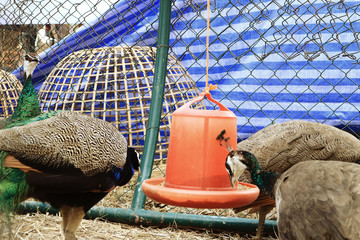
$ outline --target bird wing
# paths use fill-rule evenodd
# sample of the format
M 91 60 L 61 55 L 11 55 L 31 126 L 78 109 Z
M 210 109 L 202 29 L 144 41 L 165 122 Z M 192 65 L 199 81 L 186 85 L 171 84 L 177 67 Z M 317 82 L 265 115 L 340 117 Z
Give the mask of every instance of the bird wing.
M 59 193 L 74 194 L 88 192 L 99 192 L 106 193 L 110 191 L 116 187 L 116 183 L 115 178 L 108 174 L 103 173 L 97 174 L 90 176 L 86 176 L 83 174 L 74 175 L 62 174 L 55 174 L 30 171 L 26 173 L 26 182 L 31 186 L 37 188 L 37 190 L 45 191 L 48 193 Z
M 280 173 L 285 171 L 295 164 L 304 161 L 304 159 L 311 160 L 335 160 L 353 162 L 360 160 L 360 142 L 357 138 L 346 132 L 332 126 L 319 123 L 297 120 L 269 126 L 259 131 L 252 136 L 238 144 L 237 149 L 252 152 L 258 159 L 260 164 L 264 170 L 276 171 Z
M 80 171 L 78 174 L 70 174 L 66 171 L 60 174 L 42 172 L 37 169 L 35 169 L 23 164 L 13 156 L 9 155 L 4 158 L 4 166 L 10 168 L 15 168 L 20 170 L 26 173 L 26 179 L 27 183 L 34 187 L 34 186 L 51 193 L 68 193 L 91 192 L 108 192 L 115 188 L 115 184 L 114 177 L 110 174 L 103 173 L 97 174 L 91 176 L 87 176 Z
M 13 156 L 9 155 L 4 159 L 4 166 L 10 168 L 16 168 L 22 170 L 24 172 L 34 171 L 35 172 L 40 172 L 39 170 L 32 168 L 29 166 L 23 164 Z
M 277 182 L 275 186 L 276 201 L 278 216 L 278 226 L 280 238 L 287 239 L 360 239 L 360 231 L 358 227 L 360 223 L 360 167 L 358 164 L 335 161 L 307 161 L 294 166 L 284 173 Z
M 52 173 L 62 173 L 66 171 L 78 174 L 79 170 L 86 175 L 89 176 L 99 173 L 106 172 L 114 166 L 121 167 L 125 164 L 127 151 L 127 144 L 126 140 L 120 132 L 112 125 L 105 121 L 82 114 L 66 111 L 62 111 L 48 118 L 41 119 L 41 115 L 36 121 L 29 120 L 27 125 L 19 126 L 15 126 L 9 129 L 0 130 L 0 150 L 7 152 L 25 165 L 43 172 Z

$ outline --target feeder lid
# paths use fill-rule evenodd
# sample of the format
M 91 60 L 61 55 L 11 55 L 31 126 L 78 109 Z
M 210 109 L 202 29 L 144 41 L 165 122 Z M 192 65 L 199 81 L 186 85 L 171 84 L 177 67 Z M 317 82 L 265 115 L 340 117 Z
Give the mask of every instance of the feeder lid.
M 204 116 L 217 117 L 215 116 L 224 117 L 232 117 L 236 118 L 236 115 L 222 104 L 216 100 L 212 98 L 211 94 L 208 92 L 203 91 L 198 97 L 194 98 L 175 111 L 174 111 L 173 115 L 183 115 L 200 116 Z M 218 110 L 195 109 L 189 108 L 193 105 L 202 101 L 205 97 L 211 102 L 215 103 L 219 108 Z
M 251 184 L 239 182 L 240 184 L 251 188 L 246 190 L 216 190 L 212 191 L 206 190 L 201 190 L 181 189 L 162 186 L 166 178 L 152 178 L 145 180 L 142 184 L 142 188 L 146 196 L 155 201 L 165 204 L 183 207 L 198 208 L 234 208 L 248 205 L 249 204 L 256 200 L 259 194 L 259 190 L 257 186 Z

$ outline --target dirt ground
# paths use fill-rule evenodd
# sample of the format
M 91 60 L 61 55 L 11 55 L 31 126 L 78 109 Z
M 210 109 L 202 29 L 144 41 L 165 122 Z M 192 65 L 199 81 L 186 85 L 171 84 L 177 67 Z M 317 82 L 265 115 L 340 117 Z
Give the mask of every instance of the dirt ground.
M 233 232 L 214 232 L 208 229 L 201 230 L 185 229 L 174 227 L 161 228 L 153 226 L 149 227 L 136 226 L 106 221 L 102 219 L 88 220 L 84 218 L 77 232 L 77 236 L 79 240 L 101 240 L 122 239 L 126 240 L 135 239 L 140 240 L 145 239 L 168 240 L 187 239 L 199 239 L 203 240 L 216 239 L 236 239 L 240 240 L 249 239 L 253 236 L 240 234 Z M 12 234 L 10 235 L 7 227 L 0 223 L 0 239 L 33 240 L 44 239 L 42 240 L 59 239 L 63 239 L 61 229 L 61 216 L 48 214 L 34 213 L 29 213 L 24 215 L 14 215 L 12 222 Z M 147 199 L 145 206 L 145 210 L 152 210 L 162 212 L 184 213 L 230 217 L 250 218 L 257 219 L 257 215 L 248 213 L 247 211 L 236 214 L 232 209 L 222 209 L 218 210 L 212 209 L 199 209 L 183 208 L 159 204 Z M 118 187 L 111 192 L 101 201 L 96 206 L 120 208 L 130 208 L 133 194 L 133 187 L 137 179 L 136 175 L 126 187 Z M 276 214 L 274 210 L 267 217 L 270 219 L 276 219 Z M 163 174 L 155 171 L 153 177 Z M 276 239 L 272 237 L 265 237 L 264 240 Z
M 233 240 L 237 239 L 241 240 L 246 239 L 251 239 L 251 236 L 247 235 L 239 235 L 238 233 L 228 232 L 214 232 L 210 230 L 200 230 L 182 229 L 173 227 L 163 228 L 151 227 L 133 226 L 125 224 L 115 223 L 101 220 L 101 219 L 90 220 L 84 219 L 81 224 L 77 233 L 78 240 L 101 240 L 122 239 L 126 240 L 139 239 L 173 240 L 178 239 L 189 239 L 193 240 L 197 239 L 201 240 L 220 239 Z M 39 239 L 48 240 L 50 239 L 59 240 L 63 239 L 61 231 L 61 217 L 47 214 L 37 214 L 15 215 L 14 232 L 12 238 L 6 233 L 3 232 L 0 239 L 32 240 Z M 270 237 L 266 237 L 265 240 L 275 239 Z

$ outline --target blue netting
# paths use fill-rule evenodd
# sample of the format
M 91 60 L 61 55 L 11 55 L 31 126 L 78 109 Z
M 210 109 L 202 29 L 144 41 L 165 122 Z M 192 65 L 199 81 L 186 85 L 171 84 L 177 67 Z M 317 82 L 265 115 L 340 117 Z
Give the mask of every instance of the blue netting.
M 237 1 L 216 0 L 211 7 L 209 83 L 218 84 L 218 89 L 212 92 L 213 97 L 221 102 L 237 115 L 239 137 L 244 138 L 273 122 L 278 123 L 292 119 L 302 119 L 323 122 L 334 125 L 358 124 L 360 119 L 359 111 L 360 107 L 359 72 L 359 34 L 356 30 L 360 29 L 360 13 L 358 1 L 347 1 L 343 2 L 292 0 Z M 122 0 L 112 8 L 107 10 L 101 18 L 80 28 L 77 32 L 59 42 L 40 55 L 43 60 L 34 75 L 38 88 L 48 74 L 61 59 L 74 51 L 89 48 L 96 48 L 105 46 L 128 45 L 156 46 L 159 11 L 159 1 L 128 1 Z M 201 90 L 205 87 L 206 45 L 206 3 L 202 1 L 184 1 L 173 2 L 172 23 L 170 41 L 171 53 L 176 55 Z M 19 71 L 13 72 L 19 77 Z

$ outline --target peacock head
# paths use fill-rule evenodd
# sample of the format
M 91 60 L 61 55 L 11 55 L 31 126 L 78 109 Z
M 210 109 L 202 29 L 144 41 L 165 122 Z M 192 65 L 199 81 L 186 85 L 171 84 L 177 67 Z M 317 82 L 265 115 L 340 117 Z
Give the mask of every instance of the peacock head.
M 235 188 L 236 184 L 239 178 L 247 168 L 247 167 L 248 166 L 243 163 L 244 159 L 243 154 L 242 156 L 241 151 L 230 151 L 226 159 L 225 166 L 229 176 L 232 188 Z
M 245 151 L 238 150 L 236 151 L 232 151 L 228 154 L 225 165 L 230 178 L 231 184 L 233 188 L 235 185 L 235 183 L 245 170 L 248 170 L 251 174 L 253 177 L 255 174 L 259 174 L 262 170 L 256 158 L 252 153 Z
M 39 62 L 38 58 L 30 55 L 31 54 L 26 54 L 24 58 L 24 71 L 25 77 L 28 77 L 32 75 L 35 68 Z
M 220 132 L 216 138 L 217 142 L 218 140 L 221 147 L 222 146 L 226 148 L 226 149 L 229 153 L 227 157 L 225 162 L 225 166 L 229 176 L 232 188 L 235 188 L 237 182 L 239 178 L 243 173 L 247 167 L 241 162 L 241 155 L 238 155 L 238 151 L 234 151 L 229 141 L 230 137 L 225 137 L 226 131 L 225 129 Z

